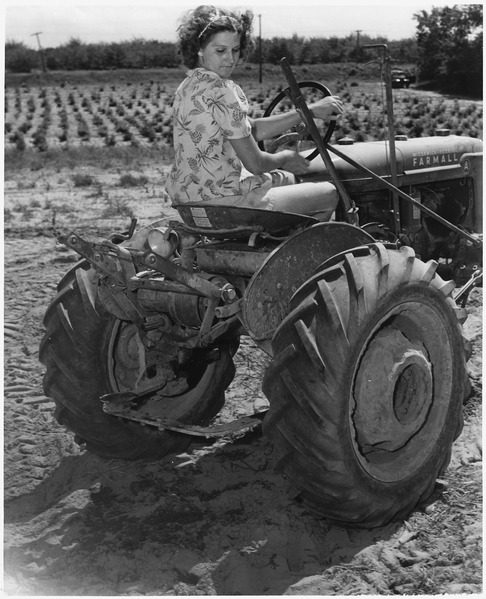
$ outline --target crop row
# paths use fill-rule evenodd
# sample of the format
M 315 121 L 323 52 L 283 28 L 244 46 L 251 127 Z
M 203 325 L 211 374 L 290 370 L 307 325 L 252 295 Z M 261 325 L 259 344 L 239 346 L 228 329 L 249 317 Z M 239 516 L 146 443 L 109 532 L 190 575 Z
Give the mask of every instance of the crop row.
M 5 92 L 5 147 L 22 150 L 30 146 L 42 151 L 52 147 L 73 146 L 82 144 L 105 145 L 172 144 L 172 103 L 176 85 L 164 85 L 151 81 L 135 84 L 128 82 L 115 85 L 88 84 L 84 85 L 22 86 L 7 88 Z M 455 99 L 409 89 L 394 91 L 395 132 L 415 137 L 434 134 L 436 129 L 447 128 L 454 134 L 482 137 L 482 103 Z M 345 114 L 336 128 L 336 139 L 347 135 L 357 141 L 383 139 L 386 130 L 385 93 L 378 82 L 353 82 L 336 83 L 331 88 L 345 102 Z M 275 85 L 259 85 L 246 90 L 250 103 L 250 116 L 260 116 L 281 88 Z

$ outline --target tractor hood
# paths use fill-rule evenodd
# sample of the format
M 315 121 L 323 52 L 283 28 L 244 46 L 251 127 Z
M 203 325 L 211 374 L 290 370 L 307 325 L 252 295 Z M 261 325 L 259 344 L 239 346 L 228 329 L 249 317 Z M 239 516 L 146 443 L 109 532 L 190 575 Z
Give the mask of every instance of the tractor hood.
M 441 171 L 446 171 L 451 176 L 451 168 L 461 174 L 459 162 L 462 155 L 467 153 L 482 152 L 482 141 L 475 138 L 451 135 L 441 135 L 434 137 L 428 137 L 409 139 L 403 136 L 396 140 L 397 173 L 401 183 L 405 183 L 408 175 L 413 179 L 415 175 L 420 175 L 421 179 L 436 179 Z M 383 178 L 390 177 L 389 160 L 389 143 L 384 141 L 355 143 L 351 140 L 345 139 L 338 143 L 330 145 Z M 343 159 L 336 156 L 330 151 L 331 158 L 343 182 L 361 181 L 369 177 L 361 171 L 352 166 Z M 331 178 L 322 159 L 319 155 L 311 162 L 308 172 L 299 179 L 303 181 L 326 180 Z

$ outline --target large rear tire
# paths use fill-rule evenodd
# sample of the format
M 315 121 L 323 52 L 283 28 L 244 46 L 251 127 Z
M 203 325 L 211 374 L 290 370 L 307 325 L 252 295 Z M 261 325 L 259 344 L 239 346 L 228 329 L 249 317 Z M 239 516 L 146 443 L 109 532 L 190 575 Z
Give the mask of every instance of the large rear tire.
M 290 313 L 277 330 L 272 342 L 275 358 L 265 377 L 263 389 L 270 402 L 270 410 L 264 422 L 264 430 L 274 443 L 278 461 L 277 466 L 298 490 L 303 501 L 312 509 L 331 520 L 360 527 L 375 527 L 403 517 L 432 494 L 437 479 L 449 463 L 452 444 L 462 429 L 462 406 L 466 379 L 465 354 L 460 323 L 466 317 L 450 297 L 454 284 L 443 281 L 435 272 L 436 262 L 422 263 L 410 248 L 390 249 L 377 243 L 347 253 L 329 262 L 293 295 Z
M 186 374 L 168 384 L 163 367 L 145 360 L 144 348 L 133 324 L 121 321 L 108 312 L 100 300 L 96 272 L 82 261 L 66 275 L 59 284 L 57 295 L 47 310 L 44 321 L 46 331 L 41 343 L 39 356 L 46 369 L 43 382 L 45 394 L 56 402 L 56 419 L 75 433 L 78 442 L 85 445 L 89 451 L 106 458 L 137 459 L 156 459 L 174 451 L 182 450 L 190 444 L 190 437 L 125 420 L 105 413 L 102 408 L 101 396 L 109 393 L 151 391 L 161 387 L 159 394 L 163 416 L 189 424 L 206 424 L 219 412 L 224 402 L 224 393 L 235 373 L 230 346 L 220 346 L 218 360 L 210 361 L 205 352 L 196 353 Z

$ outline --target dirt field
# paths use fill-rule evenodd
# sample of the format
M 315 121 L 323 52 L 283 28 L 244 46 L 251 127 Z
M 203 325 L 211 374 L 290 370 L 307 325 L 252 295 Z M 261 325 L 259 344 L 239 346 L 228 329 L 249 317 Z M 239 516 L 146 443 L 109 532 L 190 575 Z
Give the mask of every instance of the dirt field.
M 41 391 L 43 368 L 36 355 L 43 332 L 42 317 L 61 277 L 77 258 L 56 242 L 55 232 L 74 230 L 97 239 L 112 231 L 126 229 L 131 212 L 145 225 L 170 211 L 162 186 L 167 167 L 152 163 L 141 164 L 131 173 L 138 186 L 122 187 L 119 178 L 128 171 L 122 163 L 105 168 L 48 168 L 7 172 L 5 184 L 5 515 L 5 591 L 6 595 L 321 595 L 482 593 L 481 469 L 481 388 L 482 290 L 473 291 L 465 332 L 475 349 L 469 365 L 474 391 L 465 408 L 465 430 L 455 445 L 452 462 L 442 482 L 442 492 L 424 510 L 413 513 L 406 521 L 370 531 L 346 529 L 316 518 L 288 496 L 285 480 L 272 470 L 270 443 L 258 431 L 236 439 L 194 445 L 189 452 L 149 464 L 99 459 L 75 445 L 71 434 L 53 420 L 53 404 Z M 245 342 L 236 357 L 238 373 L 221 417 L 227 420 L 262 407 L 267 401 L 258 389 L 266 358 Z M 74 175 L 89 175 L 93 180 L 86 186 L 75 185 Z

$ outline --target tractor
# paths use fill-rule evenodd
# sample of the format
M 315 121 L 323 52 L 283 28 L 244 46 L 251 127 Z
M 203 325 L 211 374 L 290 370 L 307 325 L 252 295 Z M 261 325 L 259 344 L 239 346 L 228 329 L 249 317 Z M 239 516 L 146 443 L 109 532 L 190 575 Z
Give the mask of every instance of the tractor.
M 177 215 L 139 228 L 133 219 L 128 230 L 101 240 L 87 240 L 72 230 L 58 239 L 81 258 L 62 278 L 44 319 L 45 331 L 38 354 L 46 369 L 43 381 L 44 393 L 56 403 L 56 417 L 87 450 L 105 458 L 154 460 L 186 449 L 194 438 L 212 438 L 261 427 L 273 446 L 276 466 L 311 512 L 343 525 L 371 528 L 405 517 L 430 497 L 450 460 L 452 447 L 463 426 L 463 403 L 471 390 L 466 365 L 471 349 L 462 332 L 470 290 L 482 283 L 482 141 L 441 130 L 435 136 L 412 139 L 394 135 L 383 141 L 355 142 L 346 138 L 330 144 L 335 122 L 329 121 L 322 132 L 312 119 L 305 97 L 310 88 L 329 96 L 330 90 L 316 82 L 297 82 L 286 58 L 281 63 L 288 85 L 267 108 L 268 116 L 283 98 L 292 100 L 305 123 L 270 143 L 273 149 L 295 143 L 310 161 L 310 168 L 298 181 L 329 181 L 340 196 L 334 219 L 326 223 L 299 212 L 274 212 L 195 201 L 177 206 Z M 248 336 L 270 359 L 261 387 L 269 402 L 268 410 L 222 424 L 214 424 L 235 373 L 233 359 L 242 336 Z

